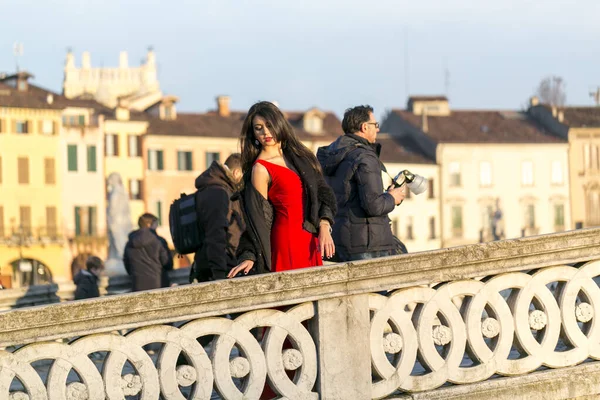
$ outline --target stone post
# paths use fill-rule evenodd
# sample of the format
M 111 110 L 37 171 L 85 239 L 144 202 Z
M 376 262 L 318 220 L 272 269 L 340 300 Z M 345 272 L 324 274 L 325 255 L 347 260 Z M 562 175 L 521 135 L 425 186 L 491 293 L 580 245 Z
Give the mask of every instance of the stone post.
M 370 320 L 368 304 L 368 294 L 357 295 L 320 300 L 317 303 L 317 315 L 314 329 L 317 346 L 319 370 L 319 376 L 317 382 L 317 389 L 322 400 L 344 400 L 349 399 L 358 400 L 371 400 L 371 362 L 369 341 L 370 337 Z

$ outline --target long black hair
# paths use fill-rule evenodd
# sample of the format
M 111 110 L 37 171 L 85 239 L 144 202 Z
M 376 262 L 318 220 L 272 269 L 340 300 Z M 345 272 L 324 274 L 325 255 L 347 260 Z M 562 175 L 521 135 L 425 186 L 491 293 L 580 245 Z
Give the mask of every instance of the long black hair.
M 266 101 L 262 101 L 252 105 L 246 116 L 241 130 L 240 141 L 242 164 L 242 169 L 244 174 L 249 174 L 261 150 L 260 144 L 256 146 L 253 123 L 254 116 L 259 116 L 265 119 L 268 130 L 277 142 L 280 143 L 284 156 L 293 154 L 294 155 L 306 159 L 309 163 L 317 172 L 321 172 L 321 168 L 315 156 L 312 151 L 299 141 L 292 127 L 279 108 L 272 103 Z

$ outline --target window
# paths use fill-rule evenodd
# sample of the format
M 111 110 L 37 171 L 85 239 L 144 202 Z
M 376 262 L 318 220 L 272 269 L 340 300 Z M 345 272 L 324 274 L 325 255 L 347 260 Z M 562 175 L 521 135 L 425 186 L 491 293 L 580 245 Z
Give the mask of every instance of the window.
M 323 128 L 323 120 L 317 116 L 311 116 L 304 119 L 304 130 L 311 133 L 318 133 L 322 132 Z
M 137 135 L 129 135 L 128 138 L 128 156 L 131 157 L 137 157 L 141 156 L 141 136 Z
M 29 161 L 27 157 L 19 157 L 18 160 L 18 183 L 21 184 L 29 184 Z
M 586 204 L 587 208 L 586 213 L 586 226 L 589 227 L 596 226 L 600 226 L 600 186 L 595 186 L 588 191 L 587 194 Z
M 429 239 L 434 239 L 436 238 L 435 227 L 435 217 L 430 217 L 429 220 Z
M 162 226 L 162 202 L 160 201 L 156 201 L 156 214 L 158 221 L 158 225 L 161 226 Z
M 452 162 L 449 164 L 450 182 L 450 186 L 454 186 L 454 187 L 462 185 L 461 184 L 460 163 L 456 162 Z
M 20 226 L 24 235 L 31 235 L 32 231 L 31 222 L 31 210 L 30 206 L 21 206 L 19 212 L 20 210 Z
M 433 178 L 429 178 L 428 181 L 428 198 L 430 199 L 434 199 L 435 197 L 434 186 L 434 182 Z M 407 192 L 410 192 L 410 190 L 407 190 Z
M 565 226 L 564 215 L 564 204 L 555 204 L 554 207 L 554 227 L 556 232 L 559 232 L 564 231 Z
M 27 121 L 23 120 L 17 120 L 15 124 L 15 129 L 16 133 L 21 134 L 27 134 L 28 132 L 28 125 Z
M 206 152 L 206 169 L 208 169 L 214 161 L 220 161 L 220 153 L 214 152 Z
M 133 179 L 129 180 L 129 191 L 130 199 L 135 200 L 141 200 L 142 198 L 142 184 L 141 180 L 136 179 Z
M 486 161 L 480 163 L 480 186 L 484 187 L 488 187 L 492 185 L 492 172 L 491 163 Z
M 96 172 L 97 170 L 96 146 L 94 145 L 91 145 L 87 146 L 87 171 L 90 172 Z
M 522 162 L 522 185 L 525 186 L 532 186 L 533 184 L 533 162 L 529 161 L 526 161 Z
M 1 238 L 5 237 L 4 220 L 4 211 L 3 206 L 0 206 L 0 238 Z
M 97 234 L 97 211 L 95 206 L 83 207 L 77 206 L 74 208 L 75 216 L 75 236 L 92 236 Z
M 77 145 L 69 145 L 67 146 L 68 156 L 68 171 L 72 172 L 76 172 L 78 170 L 77 149 Z
M 551 165 L 551 183 L 554 184 L 558 185 L 563 184 L 563 172 L 562 163 L 559 161 L 553 161 Z
M 494 240 L 494 212 L 492 204 L 487 204 L 482 207 L 481 214 L 481 218 L 480 241 L 481 243 L 490 241 Z
M 54 134 L 54 124 L 52 120 L 45 120 L 41 122 L 41 133 L 45 135 L 50 135 Z
M 452 206 L 451 210 L 452 224 L 452 236 L 456 238 L 462 237 L 463 233 L 463 225 L 462 210 L 462 206 Z
M 398 232 L 397 234 L 398 228 L 398 219 L 392 219 L 391 222 L 391 226 L 392 232 L 394 236 L 398 236 Z
M 57 234 L 57 211 L 56 207 L 52 206 L 48 206 L 47 208 L 46 206 L 46 234 L 51 237 L 55 237 Z
M 165 114 L 165 120 L 171 120 L 173 116 L 173 106 L 165 106 L 164 110 Z
M 583 150 L 584 170 L 593 170 L 600 169 L 600 165 L 599 146 L 594 145 L 587 143 L 583 145 Z
M 525 227 L 530 229 L 534 229 L 536 225 L 535 224 L 535 208 L 534 204 L 527 204 L 525 208 Z
M 46 158 L 44 159 L 45 179 L 45 184 L 55 184 L 56 182 L 55 162 L 55 158 Z
M 148 150 L 148 169 L 152 171 L 160 171 L 164 170 L 163 157 L 163 150 Z
M 409 240 L 413 240 L 414 238 L 413 233 L 413 217 L 411 216 L 407 216 L 406 219 L 406 239 Z
M 178 170 L 181 171 L 191 171 L 192 169 L 192 152 L 190 151 L 178 151 L 177 154 Z
M 118 135 L 114 134 L 107 134 L 105 137 L 105 155 L 108 156 L 118 156 L 119 152 L 118 139 Z

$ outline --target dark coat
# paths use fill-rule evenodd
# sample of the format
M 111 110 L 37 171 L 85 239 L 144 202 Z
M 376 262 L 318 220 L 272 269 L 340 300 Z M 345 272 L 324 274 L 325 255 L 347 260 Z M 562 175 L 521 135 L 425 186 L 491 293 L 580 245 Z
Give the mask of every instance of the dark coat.
M 132 291 L 138 291 L 155 289 L 162 287 L 162 282 L 163 270 L 173 269 L 173 260 L 167 249 L 155 231 L 149 228 L 141 228 L 130 233 L 128 241 L 125 248 L 123 262 L 128 273 L 132 278 Z
M 246 171 L 244 178 L 244 189 L 241 195 L 244 214 L 247 226 L 246 230 L 242 236 L 238 249 L 238 261 L 251 260 L 255 262 L 253 270 L 258 273 L 270 272 L 271 268 L 271 258 L 270 235 L 274 212 L 272 205 L 254 187 L 251 182 L 251 171 Z M 335 196 L 332 190 L 326 183 L 321 171 L 316 171 L 308 161 L 284 150 L 284 156 L 298 172 L 301 179 L 304 191 L 304 217 L 303 228 L 307 231 L 317 235 L 320 219 L 327 219 L 332 225 L 337 208 Z
M 343 258 L 342 254 L 353 254 L 395 249 L 397 245 L 392 232 L 388 215 L 395 207 L 394 197 L 384 191 L 381 173 L 386 168 L 379 159 L 380 144 L 371 144 L 364 138 L 351 134 L 347 134 L 340 137 L 329 146 L 318 148 L 317 157 L 323 169 L 325 178 L 333 189 L 337 200 L 338 212 L 335 217 L 332 234 L 336 248 L 336 253 Z
M 98 285 L 98 277 L 87 270 L 81 270 L 74 276 L 74 283 L 76 287 L 74 298 L 76 300 L 100 297 Z
M 196 204 L 198 227 L 203 245 L 196 251 L 194 259 L 195 263 L 194 270 L 189 278 L 195 278 L 199 281 L 207 281 L 211 278 L 224 277 L 231 269 L 237 265 L 236 251 L 239 243 L 241 234 L 245 229 L 245 225 L 238 196 L 232 197 L 237 192 L 238 188 L 228 170 L 218 162 L 214 161 L 211 166 L 196 179 L 194 186 L 198 189 L 196 195 Z

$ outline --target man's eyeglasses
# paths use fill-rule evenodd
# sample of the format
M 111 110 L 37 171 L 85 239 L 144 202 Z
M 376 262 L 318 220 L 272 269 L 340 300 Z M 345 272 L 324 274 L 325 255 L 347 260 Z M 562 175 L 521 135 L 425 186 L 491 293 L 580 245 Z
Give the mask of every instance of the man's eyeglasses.
M 380 126 L 378 122 L 366 122 L 366 124 L 370 124 L 375 126 L 376 129 L 379 129 Z

